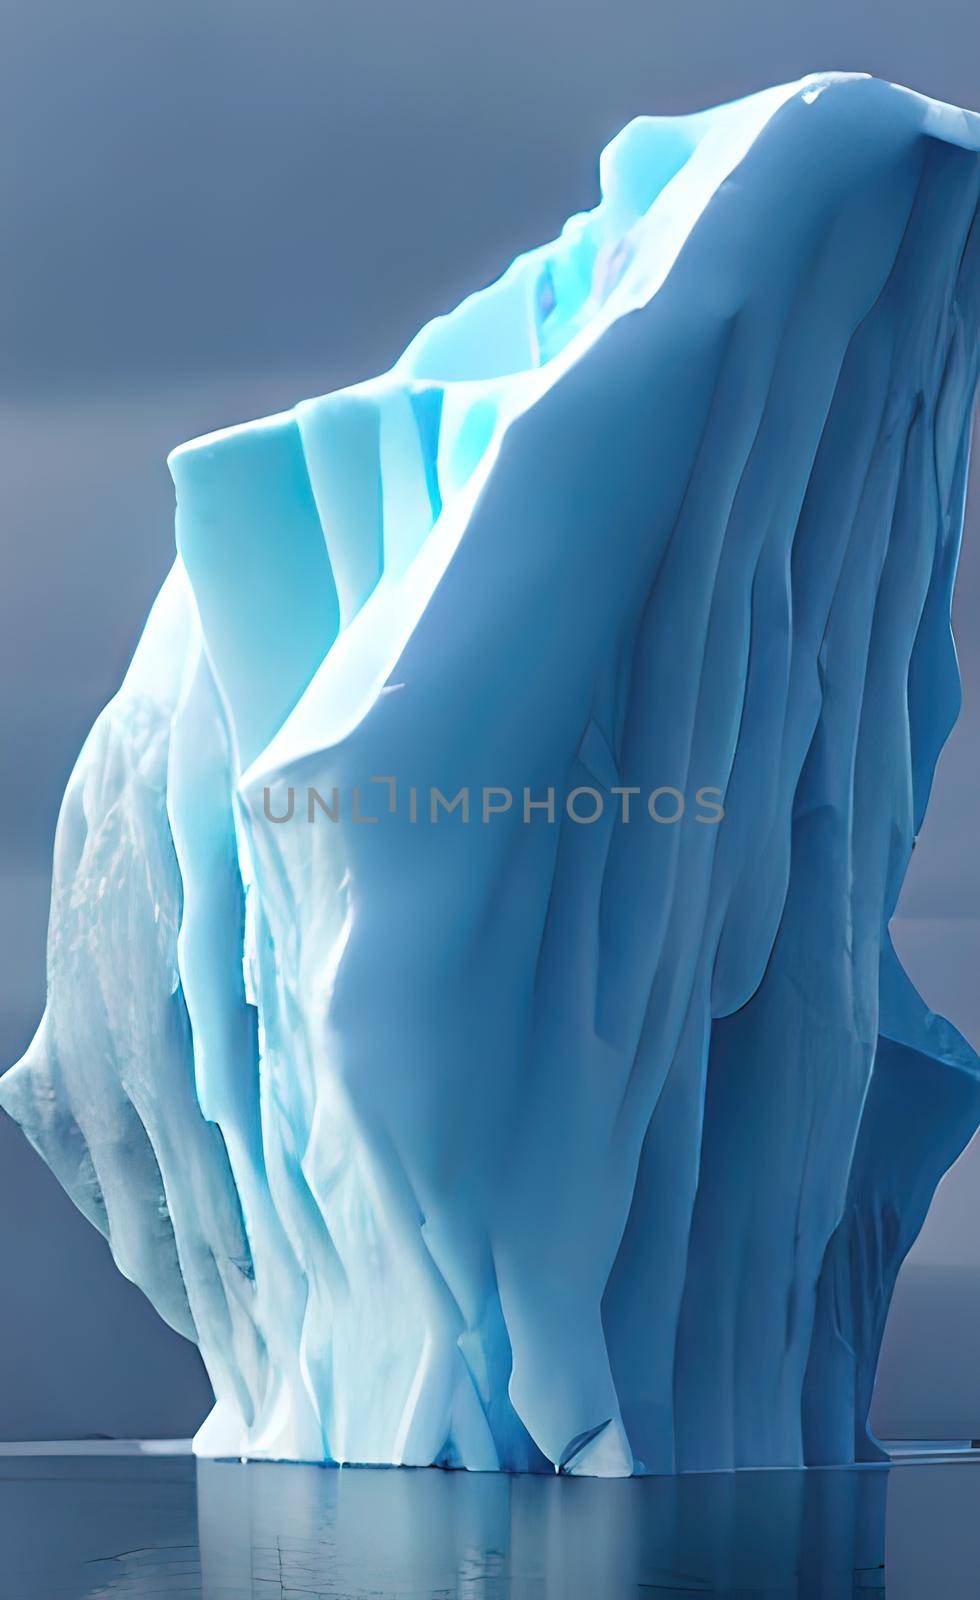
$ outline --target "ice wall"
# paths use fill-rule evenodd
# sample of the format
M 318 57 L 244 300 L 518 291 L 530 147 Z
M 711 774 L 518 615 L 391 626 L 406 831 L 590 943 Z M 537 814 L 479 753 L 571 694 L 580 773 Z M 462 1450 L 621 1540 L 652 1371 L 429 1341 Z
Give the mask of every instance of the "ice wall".
M 98 720 L 73 773 L 59 823 L 49 944 L 49 1005 L 29 1054 L 0 1082 L 0 1098 L 164 1317 L 200 1344 L 218 1400 L 196 1443 L 201 1454 L 619 1474 L 873 1457 L 865 1416 L 894 1277 L 942 1176 L 980 1120 L 979 1062 L 951 1025 L 928 1013 L 899 967 L 886 934 L 959 692 L 949 613 L 961 525 L 978 354 L 980 118 L 864 77 L 825 74 L 692 117 L 637 119 L 603 153 L 601 204 L 419 336 L 388 375 L 175 451 L 178 556 L 120 691 Z

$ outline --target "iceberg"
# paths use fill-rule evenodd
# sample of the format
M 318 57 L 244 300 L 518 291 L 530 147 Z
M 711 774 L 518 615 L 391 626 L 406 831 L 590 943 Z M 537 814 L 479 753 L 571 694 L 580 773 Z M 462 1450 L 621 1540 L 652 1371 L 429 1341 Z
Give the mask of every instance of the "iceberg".
M 980 118 L 864 76 L 828 73 L 693 116 L 638 118 L 601 155 L 601 202 L 417 336 L 389 374 L 175 450 L 177 556 L 119 692 L 98 719 L 71 777 L 57 828 L 45 1015 L 27 1055 L 0 1080 L 2 1103 L 164 1318 L 200 1346 L 217 1400 L 194 1445 L 200 1455 L 611 1475 L 875 1460 L 881 1453 L 866 1421 L 892 1285 L 940 1179 L 980 1122 L 980 1061 L 951 1025 L 928 1011 L 899 964 L 887 933 L 960 691 L 949 613 L 963 516 L 980 328 Z

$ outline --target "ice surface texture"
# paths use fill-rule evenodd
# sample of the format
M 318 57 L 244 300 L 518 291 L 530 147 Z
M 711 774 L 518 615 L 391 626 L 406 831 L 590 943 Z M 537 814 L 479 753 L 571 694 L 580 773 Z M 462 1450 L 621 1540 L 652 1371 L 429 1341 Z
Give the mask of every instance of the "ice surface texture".
M 177 557 L 120 691 L 96 723 L 70 781 L 57 834 L 46 1015 L 26 1057 L 3 1079 L 0 1098 L 166 1319 L 200 1344 L 218 1399 L 196 1445 L 202 1454 L 611 1474 L 874 1457 L 865 1417 L 894 1277 L 940 1179 L 980 1117 L 978 1060 L 951 1026 L 928 1012 L 900 968 L 886 933 L 960 691 L 949 621 L 978 357 L 980 119 L 868 78 L 825 74 L 696 116 L 635 120 L 602 155 L 602 203 L 417 337 L 389 375 L 177 450 Z M 651 820 L 644 800 L 662 785 L 683 791 L 689 808 L 673 826 Z M 428 815 L 431 788 L 473 794 L 473 814 Z M 561 802 L 574 787 L 597 791 L 603 815 L 576 823 Z M 700 786 L 724 792 L 724 821 L 698 822 Z M 482 788 L 510 789 L 514 805 L 481 821 Z M 310 787 L 341 813 L 305 818 Z M 555 788 L 557 816 L 522 810 Z M 640 790 L 627 823 L 619 788 Z

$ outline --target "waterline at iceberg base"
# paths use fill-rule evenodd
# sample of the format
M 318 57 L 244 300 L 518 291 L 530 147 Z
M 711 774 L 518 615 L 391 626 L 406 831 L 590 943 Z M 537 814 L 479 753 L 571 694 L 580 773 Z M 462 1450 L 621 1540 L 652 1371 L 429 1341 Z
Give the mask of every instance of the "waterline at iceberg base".
M 46 1014 L 29 1052 L 0 1083 L 0 1098 L 163 1316 L 200 1346 L 218 1401 L 195 1443 L 199 1454 L 615 1475 L 876 1459 L 865 1418 L 895 1275 L 944 1173 L 980 1121 L 979 1060 L 953 1027 L 927 1010 L 901 969 L 886 933 L 960 693 L 950 622 L 978 359 L 980 118 L 868 78 L 830 73 L 698 115 L 633 121 L 601 157 L 602 202 L 418 336 L 388 375 L 176 450 L 177 557 L 120 691 L 96 722 L 71 778 L 57 833 Z M 394 802 L 433 789 L 581 797 L 580 817 L 497 803 L 492 819 Z M 622 793 L 720 793 L 725 816 L 660 824 L 639 801 L 627 821 Z M 268 795 L 361 796 L 330 819 L 270 821 Z

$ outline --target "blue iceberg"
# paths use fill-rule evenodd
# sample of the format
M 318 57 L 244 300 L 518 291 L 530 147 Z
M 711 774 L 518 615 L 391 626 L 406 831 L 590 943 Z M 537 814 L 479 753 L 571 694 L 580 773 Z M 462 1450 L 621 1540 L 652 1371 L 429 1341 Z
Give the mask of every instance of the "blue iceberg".
M 633 121 L 601 156 L 601 203 L 417 337 L 389 374 L 176 450 L 177 556 L 120 690 L 95 724 L 70 780 L 57 832 L 46 1013 L 26 1057 L 1 1080 L 0 1099 L 163 1317 L 200 1346 L 217 1399 L 195 1445 L 201 1455 L 614 1475 L 875 1459 L 865 1419 L 894 1278 L 941 1178 L 980 1120 L 980 1062 L 953 1027 L 927 1010 L 899 965 L 887 932 L 960 693 L 949 611 L 963 517 L 980 322 L 980 118 L 866 77 L 825 73 L 699 115 Z

